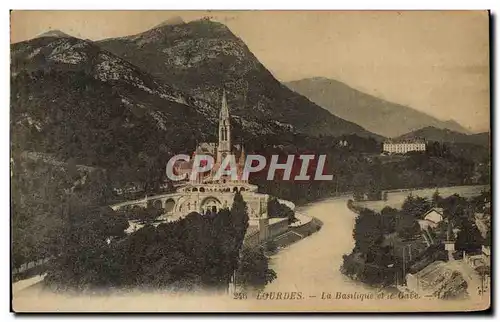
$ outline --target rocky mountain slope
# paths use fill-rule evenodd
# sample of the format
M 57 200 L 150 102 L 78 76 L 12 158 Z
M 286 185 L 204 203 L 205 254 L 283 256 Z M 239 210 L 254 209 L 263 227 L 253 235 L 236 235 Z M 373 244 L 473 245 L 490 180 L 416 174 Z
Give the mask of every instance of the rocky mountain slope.
M 220 98 L 220 89 L 224 86 L 228 94 L 228 103 L 235 118 L 240 119 L 243 127 L 257 131 L 262 125 L 269 124 L 283 130 L 304 133 L 311 135 L 331 135 L 356 134 L 364 136 L 376 136 L 357 125 L 337 117 L 284 86 L 257 60 L 242 40 L 237 37 L 223 24 L 204 19 L 187 23 L 167 23 L 137 35 L 99 41 L 98 45 L 135 65 L 154 76 L 177 87 L 196 98 L 208 101 L 213 105 L 218 105 Z
M 94 43 L 71 37 L 41 37 L 11 45 L 11 124 L 13 149 L 45 152 L 52 153 L 63 159 L 74 157 L 81 163 L 90 165 L 115 166 L 117 162 L 127 162 L 141 154 L 152 155 L 178 148 L 186 148 L 186 144 L 194 144 L 195 139 L 203 139 L 215 134 L 215 110 L 205 102 L 193 98 L 165 84 L 126 61 L 98 47 Z
M 490 146 L 490 134 L 487 132 L 475 134 L 469 134 L 460 133 L 446 129 L 440 129 L 433 127 L 426 127 L 400 136 L 395 139 L 397 140 L 408 140 L 416 138 L 420 138 L 429 141 L 441 142 L 450 143 L 464 143 L 485 146 Z
M 466 129 L 456 122 L 452 120 L 442 121 L 406 106 L 389 102 L 354 89 L 343 83 L 332 79 L 322 78 L 309 78 L 285 83 L 289 88 L 304 96 L 334 114 L 346 120 L 357 123 L 368 130 L 381 135 L 389 137 L 393 137 L 428 126 L 450 130 L 463 133 L 467 133 Z

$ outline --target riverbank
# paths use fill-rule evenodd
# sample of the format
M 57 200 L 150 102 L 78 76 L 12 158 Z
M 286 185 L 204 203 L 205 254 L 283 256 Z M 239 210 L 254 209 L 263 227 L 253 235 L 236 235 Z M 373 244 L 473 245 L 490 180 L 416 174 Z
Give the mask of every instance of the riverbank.
M 387 200 L 367 201 L 354 201 L 353 206 L 360 208 L 367 208 L 378 212 L 387 206 L 398 209 L 401 208 L 405 198 L 410 195 L 428 198 L 430 199 L 435 192 L 438 191 L 441 197 L 445 198 L 454 194 L 458 194 L 463 197 L 468 198 L 480 195 L 482 191 L 490 190 L 492 186 L 486 185 L 472 185 L 468 186 L 441 187 L 412 189 L 400 189 L 387 193 Z

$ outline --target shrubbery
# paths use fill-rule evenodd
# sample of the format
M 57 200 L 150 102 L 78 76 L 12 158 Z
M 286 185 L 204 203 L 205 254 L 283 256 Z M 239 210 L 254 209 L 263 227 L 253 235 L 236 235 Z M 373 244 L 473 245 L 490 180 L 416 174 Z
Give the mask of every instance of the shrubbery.
M 277 276 L 274 270 L 268 268 L 269 261 L 267 257 L 266 257 L 262 248 L 244 248 L 241 253 L 240 262 L 236 276 L 236 283 L 244 289 L 251 289 L 262 290 L 265 286 L 267 284 L 273 281 Z
M 231 276 L 238 270 L 239 282 L 244 287 L 261 287 L 276 277 L 275 273 L 268 268 L 268 262 L 261 250 L 244 249 L 240 252 L 248 225 L 247 207 L 241 195 L 237 193 L 231 209 L 222 209 L 214 216 L 204 216 L 194 212 L 179 221 L 161 224 L 156 227 L 148 225 L 131 234 L 128 238 L 107 244 L 106 238 L 112 231 L 105 229 L 95 229 L 98 221 L 104 219 L 96 216 L 95 220 L 75 228 L 68 236 L 65 252 L 56 260 L 48 273 L 46 280 L 50 287 L 61 289 L 71 289 L 82 290 L 103 287 L 142 287 L 176 289 L 186 290 L 200 288 L 224 290 L 228 287 Z M 127 228 L 123 225 L 121 229 Z
M 288 218 L 288 223 L 293 223 L 295 220 L 295 214 L 293 210 L 292 210 L 287 206 L 278 202 L 276 198 L 271 196 L 268 201 L 267 207 L 267 211 L 269 218 Z

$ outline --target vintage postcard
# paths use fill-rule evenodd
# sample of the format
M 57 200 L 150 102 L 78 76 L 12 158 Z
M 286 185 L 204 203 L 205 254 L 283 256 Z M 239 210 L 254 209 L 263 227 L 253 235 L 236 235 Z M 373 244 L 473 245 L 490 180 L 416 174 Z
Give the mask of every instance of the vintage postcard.
M 489 12 L 485 11 L 11 11 L 10 120 L 11 142 L 11 310 L 20 312 L 464 312 L 489 310 L 491 289 L 491 172 Z

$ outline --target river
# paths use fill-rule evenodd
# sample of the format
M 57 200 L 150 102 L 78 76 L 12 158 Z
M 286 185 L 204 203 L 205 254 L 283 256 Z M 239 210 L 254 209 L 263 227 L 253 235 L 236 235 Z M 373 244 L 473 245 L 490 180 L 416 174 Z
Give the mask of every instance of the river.
M 324 224 L 320 231 L 282 250 L 271 259 L 271 267 L 277 272 L 278 278 L 266 287 L 266 291 L 300 291 L 310 295 L 317 295 L 318 290 L 355 291 L 365 291 L 369 289 L 360 283 L 353 281 L 339 272 L 342 261 L 342 257 L 353 249 L 354 243 L 352 233 L 355 221 L 357 215 L 346 207 L 347 197 L 335 199 L 330 199 L 312 204 L 298 209 L 301 213 L 318 218 Z

